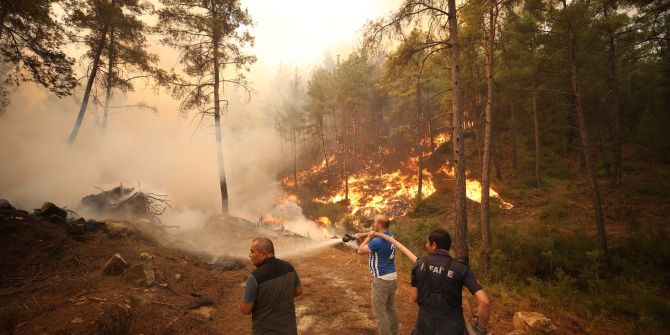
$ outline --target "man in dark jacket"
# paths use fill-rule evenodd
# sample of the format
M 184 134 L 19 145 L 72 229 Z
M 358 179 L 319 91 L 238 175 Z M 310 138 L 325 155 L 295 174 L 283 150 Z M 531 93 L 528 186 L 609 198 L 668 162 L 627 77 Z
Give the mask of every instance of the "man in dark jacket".
M 287 262 L 274 257 L 274 245 L 270 239 L 263 237 L 258 237 L 253 240 L 250 247 L 249 259 L 257 268 L 248 277 L 243 299 L 239 310 L 244 314 L 252 314 L 252 331 L 253 335 L 272 334 L 297 335 L 294 298 L 300 296 L 303 292 L 299 277 L 291 264 Z
M 464 334 L 466 329 L 462 308 L 462 289 L 465 285 L 478 301 L 478 318 L 474 327 L 475 332 L 482 335 L 487 333 L 490 305 L 488 297 L 473 273 L 467 265 L 451 258 L 449 251 L 451 244 L 451 237 L 445 229 L 436 229 L 429 234 L 426 245 L 430 255 L 417 260 L 413 267 L 411 275 L 411 296 L 413 301 L 418 303 L 419 308 L 414 335 L 421 335 Z

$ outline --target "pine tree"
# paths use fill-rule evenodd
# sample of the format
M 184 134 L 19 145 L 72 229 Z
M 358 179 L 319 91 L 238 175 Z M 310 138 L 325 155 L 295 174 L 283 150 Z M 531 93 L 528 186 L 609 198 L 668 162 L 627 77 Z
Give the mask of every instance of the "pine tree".
M 153 8 L 149 3 L 141 0 L 69 0 L 69 23 L 78 33 L 85 32 L 82 42 L 88 49 L 85 55 L 92 63 L 87 74 L 88 78 L 79 112 L 67 143 L 72 144 L 76 140 L 92 94 L 95 94 L 94 86 L 98 81 L 98 86 L 105 91 L 104 110 L 102 130 L 106 131 L 108 120 L 110 99 L 114 89 L 118 89 L 124 92 L 133 90 L 132 80 L 149 76 L 162 80 L 166 79 L 163 71 L 156 66 L 158 58 L 147 51 L 147 44 L 145 35 L 148 31 L 148 26 L 137 17 L 147 13 Z
M 19 86 L 24 81 L 35 82 L 47 88 L 59 97 L 70 95 L 76 84 L 72 68 L 74 61 L 64 53 L 61 49 L 65 42 L 66 35 L 61 23 L 53 16 L 52 7 L 55 0 L 11 0 L 0 2 L 0 61 L 6 64 L 7 68 L 0 79 L 5 83 Z M 3 86 L 0 90 L 0 115 L 3 114 L 8 103 L 6 90 Z
M 160 40 L 166 45 L 176 48 L 182 55 L 180 59 L 186 79 L 172 83 L 173 95 L 183 100 L 180 106 L 181 111 L 197 110 L 204 115 L 213 116 L 215 126 L 222 211 L 222 215 L 228 215 L 228 194 L 223 157 L 221 125 L 221 103 L 226 102 L 222 97 L 224 85 L 228 83 L 247 88 L 247 82 L 244 74 L 255 61 L 255 57 L 245 54 L 241 48 L 253 44 L 254 39 L 243 27 L 250 27 L 252 23 L 249 13 L 241 8 L 239 0 L 162 0 L 163 8 L 159 10 L 159 22 L 157 30 L 166 36 Z M 228 78 L 224 76 L 227 66 L 233 66 L 237 73 Z

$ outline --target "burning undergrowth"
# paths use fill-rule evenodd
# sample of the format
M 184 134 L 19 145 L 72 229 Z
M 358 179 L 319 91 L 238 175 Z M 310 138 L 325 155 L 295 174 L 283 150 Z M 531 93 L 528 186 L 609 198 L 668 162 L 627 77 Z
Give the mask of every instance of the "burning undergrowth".
M 455 177 L 454 168 L 446 161 L 440 165 L 431 161 L 432 151 L 427 151 L 422 154 L 423 163 L 419 161 L 418 155 L 413 155 L 411 150 L 409 159 L 399 163 L 395 170 L 382 169 L 377 162 L 366 162 L 366 167 L 346 176 L 342 174 L 341 166 L 336 157 L 332 156 L 309 169 L 298 172 L 294 178 L 286 177 L 282 179 L 282 183 L 286 189 L 295 189 L 293 178 L 301 185 L 320 190 L 321 194 L 312 197 L 309 201 L 322 204 L 341 204 L 346 207 L 349 215 L 354 218 L 354 226 L 365 226 L 375 213 L 383 212 L 392 217 L 398 217 L 407 214 L 412 208 L 415 199 L 424 199 L 436 192 L 440 185 L 453 184 Z M 466 171 L 466 195 L 468 199 L 477 202 L 481 202 L 481 183 L 477 180 L 470 177 L 470 173 Z M 490 196 L 497 199 L 501 207 L 505 209 L 511 209 L 513 205 L 503 200 L 497 192 L 490 187 Z M 435 138 L 434 145 L 439 146 L 448 141 L 448 135 L 442 135 Z M 337 175 L 339 182 L 329 185 L 330 178 L 329 174 Z M 393 155 L 394 150 L 386 149 L 380 152 L 385 156 Z M 446 191 L 443 185 L 442 191 Z M 429 145 L 428 141 L 425 146 Z

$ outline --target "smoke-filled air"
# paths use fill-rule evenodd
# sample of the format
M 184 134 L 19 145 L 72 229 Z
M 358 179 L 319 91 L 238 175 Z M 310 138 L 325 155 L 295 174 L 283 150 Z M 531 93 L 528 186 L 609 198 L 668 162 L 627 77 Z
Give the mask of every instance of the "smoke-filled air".
M 303 0 L 0 0 L 0 333 L 17 334 L 424 334 L 438 331 L 473 334 L 659 334 L 670 327 L 670 251 L 667 222 L 670 211 L 670 89 L 669 6 L 661 1 L 578 0 L 570 1 L 526 0 L 345 0 L 333 2 Z

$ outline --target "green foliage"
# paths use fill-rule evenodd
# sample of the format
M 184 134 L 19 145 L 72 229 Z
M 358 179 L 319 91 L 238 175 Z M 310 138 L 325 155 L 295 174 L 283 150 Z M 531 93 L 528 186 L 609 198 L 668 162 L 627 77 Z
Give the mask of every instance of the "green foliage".
M 398 235 L 395 237 L 404 245 L 416 254 L 419 253 L 425 249 L 425 242 L 428 235 L 431 231 L 439 227 L 440 227 L 440 221 L 436 219 L 410 219 L 403 217 L 397 219 L 393 229 L 393 233 Z
M 444 200 L 437 197 L 429 197 L 425 199 L 415 199 L 414 202 L 412 211 L 408 215 L 413 218 L 428 217 L 432 216 L 441 215 L 451 212 L 453 208 L 452 204 L 444 201 Z
M 256 61 L 256 57 L 245 53 L 246 46 L 253 45 L 254 39 L 248 30 L 252 23 L 250 15 L 237 0 L 214 0 L 210 1 L 192 0 L 161 0 L 163 6 L 158 12 L 158 23 L 156 29 L 163 36 L 162 43 L 178 50 L 181 56 L 178 60 L 182 66 L 181 70 L 187 76 L 171 86 L 173 96 L 182 100 L 179 110 L 186 111 L 196 109 L 208 115 L 211 114 L 212 104 L 218 105 L 221 101 L 215 101 L 214 95 L 219 93 L 214 90 L 215 85 L 227 83 L 246 88 L 247 82 L 245 74 Z M 222 73 L 227 69 L 233 69 L 236 73 L 224 79 Z M 215 59 L 219 60 L 215 67 Z
M 569 166 L 557 164 L 552 164 L 544 168 L 544 173 L 546 176 L 555 178 L 561 180 L 571 180 L 575 178 L 574 173 Z
M 2 66 L 0 77 L 3 86 L 0 86 L 0 117 L 4 112 L 8 104 L 7 87 L 17 86 L 26 81 L 38 83 L 51 91 L 59 97 L 70 95 L 77 83 L 77 79 L 73 75 L 73 66 L 74 60 L 66 55 L 62 50 L 66 40 L 66 33 L 61 21 L 57 19 L 52 11 L 58 1 L 52 0 L 12 0 L 0 2 L 0 11 L 2 15 L 0 23 L 0 62 Z
M 670 124 L 670 113 L 666 112 L 656 113 L 650 111 L 643 114 L 636 132 L 633 137 L 634 141 L 645 146 L 653 149 L 653 151 L 657 153 L 664 162 L 669 163 L 670 161 L 670 132 L 667 131 L 667 125 Z
M 347 224 L 353 224 L 353 221 L 349 222 L 345 216 L 347 216 L 347 207 L 341 204 L 337 203 L 306 202 L 302 205 L 305 215 L 311 218 L 328 217 L 331 222 L 340 222 L 341 220 Z M 350 232 L 354 231 L 353 226 L 347 226 L 346 232 Z
M 643 231 L 627 239 L 618 240 L 610 246 L 615 265 L 610 270 L 601 264 L 600 252 L 595 241 L 578 232 L 567 234 L 563 231 L 536 227 L 528 229 L 512 226 L 494 229 L 492 267 L 486 279 L 493 283 L 501 283 L 506 290 L 514 290 L 530 302 L 533 307 L 542 310 L 572 311 L 585 318 L 595 318 L 606 323 L 615 318 L 625 318 L 635 323 L 639 329 L 652 332 L 669 326 L 670 304 L 667 300 L 670 278 L 670 245 L 668 245 L 666 228 L 660 224 L 656 228 Z M 565 217 L 560 202 L 552 201 L 545 212 L 546 219 Z
M 407 217 L 403 217 L 396 219 L 390 230 L 396 239 L 418 256 L 425 252 L 425 245 L 427 236 L 431 231 L 440 227 L 440 220 L 434 219 L 411 219 Z M 406 257 L 398 257 L 398 266 L 405 271 L 410 271 L 412 263 Z
M 633 194 L 640 197 L 649 198 L 665 198 L 670 197 L 670 183 L 660 180 L 658 182 L 650 183 L 636 184 L 631 187 Z
M 567 201 L 561 200 L 555 200 L 550 202 L 540 215 L 540 220 L 548 224 L 553 225 L 558 225 L 565 222 L 570 213 L 570 209 L 571 205 Z
M 70 3 L 68 18 L 70 25 L 79 33 L 84 32 L 82 39 L 87 48 L 86 57 L 93 62 L 97 56 L 101 61 L 102 66 L 95 69 L 96 73 L 88 74 L 96 77 L 99 88 L 106 88 L 110 83 L 112 88 L 125 92 L 134 90 L 133 79 L 140 75 L 160 77 L 165 80 L 165 72 L 157 67 L 158 59 L 157 55 L 148 52 L 148 44 L 146 36 L 151 28 L 138 17 L 150 13 L 154 7 L 148 2 L 140 0 L 117 0 L 113 2 L 87 0 Z M 102 51 L 99 55 L 95 53 L 102 45 Z M 110 63 L 112 71 L 109 73 Z

